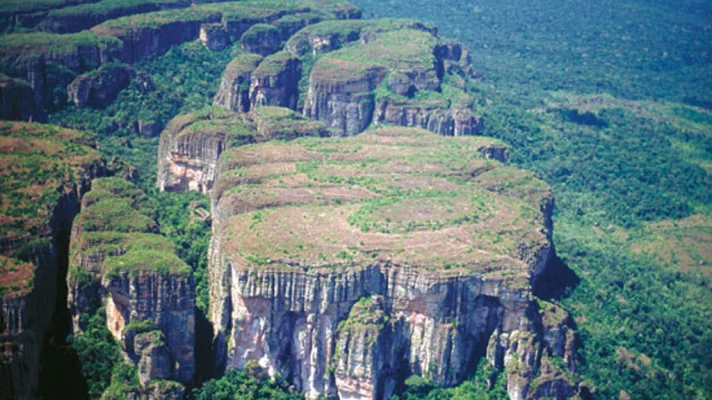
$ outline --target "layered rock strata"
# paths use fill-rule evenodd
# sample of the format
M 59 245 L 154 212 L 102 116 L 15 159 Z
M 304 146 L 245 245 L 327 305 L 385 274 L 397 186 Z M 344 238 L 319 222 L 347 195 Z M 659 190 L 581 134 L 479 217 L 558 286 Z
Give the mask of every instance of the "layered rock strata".
M 290 52 L 281 51 L 264 58 L 257 54 L 246 53 L 238 56 L 228 64 L 222 78 L 218 92 L 214 99 L 214 105 L 233 111 L 246 112 L 261 106 L 275 106 L 296 109 L 299 97 L 299 83 L 302 72 L 302 63 L 299 57 Z
M 467 92 L 468 82 L 476 76 L 471 67 L 469 54 L 461 45 L 444 41 L 438 37 L 434 27 L 405 20 L 378 20 L 374 21 L 330 21 L 314 25 L 299 32 L 287 43 L 287 49 L 302 54 L 311 52 L 315 55 L 327 52 L 319 57 L 310 73 L 309 87 L 304 106 L 304 114 L 311 118 L 324 121 L 336 134 L 353 135 L 362 131 L 370 125 L 392 124 L 425 129 L 448 136 L 473 135 L 479 133 L 482 123 L 481 118 L 472 111 L 475 98 Z
M 190 268 L 176 256 L 175 246 L 157 233 L 153 209 L 146 195 L 132 184 L 119 178 L 103 178 L 92 181 L 92 189 L 83 199 L 81 212 L 75 221 L 72 233 L 69 274 L 67 279 L 69 292 L 68 301 L 75 334 L 80 335 L 84 331 L 82 315 L 93 315 L 102 305 L 105 310 L 108 328 L 116 340 L 122 344 L 126 358 L 138 367 L 140 386 L 145 390 L 152 379 L 174 380 L 185 384 L 191 383 L 195 372 L 195 288 Z
M 505 146 L 489 138 L 444 138 L 425 131 L 406 128 L 382 128 L 341 140 L 304 138 L 288 143 L 269 143 L 232 149 L 221 156 L 219 178 L 211 194 L 214 223 L 209 257 L 211 317 L 216 333 L 217 361 L 228 368 L 240 368 L 254 360 L 273 374 L 281 374 L 312 399 L 322 395 L 343 398 L 388 398 L 407 376 L 415 373 L 442 385 L 454 385 L 466 379 L 481 356 L 506 372 L 511 398 L 535 397 L 566 384 L 561 378 L 575 366 L 537 381 L 548 369 L 541 356 L 572 361 L 574 345 L 561 321 L 544 323 L 530 285 L 545 269 L 551 256 L 551 213 L 553 197 L 549 188 L 530 174 L 501 164 L 487 157 Z
M 45 30 L 67 32 L 72 31 L 65 22 L 61 22 L 56 18 L 71 20 L 79 17 L 81 24 L 69 24 L 74 27 L 104 21 L 83 32 L 62 34 L 39 32 L 10 34 L 0 37 L 0 66 L 3 72 L 13 77 L 27 81 L 33 89 L 35 102 L 45 108 L 62 106 L 66 100 L 56 88 L 64 89 L 77 75 L 91 71 L 103 64 L 115 61 L 134 63 L 146 57 L 162 55 L 172 47 L 202 37 L 207 46 L 217 49 L 239 39 L 252 25 L 282 22 L 280 34 L 289 34 L 295 26 L 331 19 L 360 18 L 360 11 L 351 5 L 334 0 L 321 1 L 303 0 L 288 4 L 258 1 L 220 2 L 191 6 L 183 0 L 154 0 L 145 4 L 127 5 L 103 1 L 96 6 L 101 10 L 94 10 L 91 4 L 61 11 L 43 10 L 36 20 L 29 21 L 33 27 L 39 23 Z M 288 23 L 290 16 L 299 21 L 296 25 Z M 288 37 L 279 37 L 280 41 L 286 41 Z
M 215 107 L 200 112 L 183 115 L 173 119 L 161 136 L 158 155 L 158 171 L 157 186 L 162 191 L 186 191 L 190 190 L 205 193 L 211 189 L 216 178 L 219 157 L 227 148 L 271 140 L 288 140 L 303 136 L 323 136 L 328 133 L 322 123 L 309 120 L 290 110 L 283 108 L 263 106 L 245 114 L 232 113 Z
M 97 150 L 94 138 L 79 132 L 46 125 L 0 122 L 0 166 L 2 164 L 0 226 L 0 382 L 0 398 L 25 399 L 34 397 L 38 382 L 40 346 L 51 325 L 57 297 L 57 284 L 63 271 L 61 259 L 67 256 L 67 245 L 73 218 L 79 210 L 79 201 L 88 188 L 91 179 L 104 172 L 104 164 Z
M 67 86 L 77 75 L 94 69 L 120 56 L 123 46 L 121 41 L 111 37 L 99 37 L 86 32 L 62 35 L 39 33 L 15 34 L 0 36 L 0 67 L 4 73 L 16 78 L 27 81 L 32 88 L 36 104 L 40 105 L 45 108 L 64 104 L 66 97 L 66 92 L 62 93 Z M 54 90 L 61 87 L 61 91 Z
M 252 109 L 262 106 L 275 106 L 296 109 L 299 96 L 299 90 L 298 86 L 302 71 L 301 69 L 302 65 L 300 58 L 287 51 L 282 51 L 264 58 L 253 72 L 252 71 L 249 91 L 250 107 Z
M 219 88 L 214 100 L 213 104 L 230 111 L 241 112 L 246 112 L 250 110 L 250 90 L 252 79 L 252 74 L 263 58 L 256 54 L 245 53 L 238 56 L 231 61 L 227 66 L 223 74 Z

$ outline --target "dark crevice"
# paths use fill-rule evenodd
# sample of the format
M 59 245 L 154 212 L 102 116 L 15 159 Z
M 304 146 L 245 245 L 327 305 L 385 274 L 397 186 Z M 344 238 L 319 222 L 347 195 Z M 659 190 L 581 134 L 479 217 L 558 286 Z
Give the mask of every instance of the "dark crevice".
M 558 300 L 566 296 L 579 284 L 580 280 L 576 274 L 558 257 L 554 250 L 553 255 L 550 259 L 545 271 L 536 278 L 533 285 L 533 294 L 539 298 L 547 301 Z
M 65 211 L 67 215 L 56 222 L 56 227 L 54 231 L 55 243 L 55 259 L 57 270 L 56 292 L 55 307 L 50 328 L 43 339 L 40 356 L 39 383 L 39 394 L 41 399 L 88 399 L 88 386 L 83 376 L 81 363 L 75 351 L 67 341 L 67 337 L 72 333 L 71 317 L 67 305 L 68 292 L 66 278 L 68 269 L 70 237 L 72 218 L 78 210 L 66 211 L 72 206 L 58 207 L 61 213 Z

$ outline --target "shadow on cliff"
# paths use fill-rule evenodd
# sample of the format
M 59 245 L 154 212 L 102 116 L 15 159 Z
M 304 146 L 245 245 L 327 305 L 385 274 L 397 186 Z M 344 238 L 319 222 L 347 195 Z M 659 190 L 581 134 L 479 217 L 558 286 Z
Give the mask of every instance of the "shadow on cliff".
M 196 308 L 196 333 L 195 356 L 196 370 L 193 387 L 199 387 L 206 381 L 216 377 L 215 358 L 215 352 L 213 348 L 213 329 L 212 325 L 202 310 Z
M 557 300 L 565 297 L 579 284 L 580 280 L 576 274 L 559 258 L 554 249 L 554 254 L 551 258 L 545 272 L 539 276 L 533 285 L 533 292 L 536 297 L 549 301 L 553 300 Z
M 67 336 L 72 333 L 71 316 L 67 304 L 68 291 L 66 281 L 69 256 L 69 243 L 71 223 L 66 222 L 61 224 L 55 234 L 56 238 L 57 286 L 55 308 L 52 319 L 52 325 L 43 339 L 40 356 L 39 377 L 39 399 L 89 399 L 88 387 L 83 375 L 81 362 L 76 352 L 67 341 Z

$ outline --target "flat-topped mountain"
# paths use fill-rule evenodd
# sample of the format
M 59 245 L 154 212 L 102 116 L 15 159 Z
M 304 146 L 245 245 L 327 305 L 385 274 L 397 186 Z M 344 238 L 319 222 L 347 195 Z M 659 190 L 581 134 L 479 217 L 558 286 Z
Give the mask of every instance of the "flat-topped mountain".
M 291 381 L 310 398 L 324 395 L 342 398 L 388 398 L 407 375 L 416 374 L 448 386 L 465 380 L 473 359 L 484 356 L 478 349 L 488 348 L 487 358 L 493 365 L 507 367 L 510 397 L 520 398 L 561 384 L 570 395 L 576 391 L 574 383 L 551 377 L 534 381 L 542 366 L 541 355 L 565 358 L 570 368 L 574 369 L 573 338 L 566 316 L 550 327 L 543 323 L 531 292 L 531 283 L 545 270 L 552 255 L 550 239 L 552 199 L 550 188 L 527 172 L 506 166 L 488 156 L 505 153 L 506 147 L 495 140 L 475 137 L 448 138 L 413 128 L 385 127 L 345 139 L 302 138 L 291 142 L 273 142 L 237 147 L 221 155 L 220 174 L 211 194 L 214 222 L 210 253 L 211 315 L 218 337 L 217 358 L 229 368 L 242 368 L 251 360 Z M 540 337 L 535 332 L 551 332 Z

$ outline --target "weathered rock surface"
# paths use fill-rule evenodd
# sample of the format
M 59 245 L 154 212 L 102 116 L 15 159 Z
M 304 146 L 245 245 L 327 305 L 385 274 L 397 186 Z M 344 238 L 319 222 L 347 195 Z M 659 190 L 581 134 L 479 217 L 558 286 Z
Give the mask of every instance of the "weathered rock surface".
M 199 39 L 204 46 L 211 50 L 222 50 L 230 44 L 230 38 L 227 29 L 223 24 L 217 23 L 211 24 L 202 24 L 200 30 Z
M 57 298 L 57 283 L 61 269 L 60 257 L 67 257 L 67 245 L 72 220 L 79 209 L 79 200 L 88 188 L 92 178 L 103 173 L 104 167 L 93 137 L 74 131 L 46 125 L 2 122 L 0 126 L 0 162 L 3 167 L 1 183 L 3 198 L 0 219 L 0 380 L 0 398 L 17 399 L 28 399 L 37 388 L 40 347 L 44 336 L 50 328 Z
M 161 191 L 184 191 L 191 190 L 206 193 L 212 188 L 216 177 L 219 156 L 230 147 L 276 139 L 287 140 L 303 136 L 325 136 L 327 131 L 322 123 L 311 121 L 287 109 L 266 106 L 257 108 L 246 114 L 238 114 L 215 108 L 174 118 L 161 135 L 158 157 L 158 176 L 157 185 Z
M 334 0 L 319 1 L 301 0 L 287 5 L 277 2 L 217 2 L 186 7 L 191 3 L 183 0 L 165 0 L 136 5 L 102 4 L 101 9 L 92 11 L 92 5 L 83 5 L 77 9 L 51 11 L 49 6 L 41 7 L 36 16 L 21 13 L 14 17 L 26 19 L 25 25 L 32 27 L 44 19 L 41 28 L 51 31 L 66 32 L 87 28 L 95 22 L 105 21 L 86 31 L 64 34 L 37 32 L 5 35 L 0 38 L 0 69 L 9 76 L 27 81 L 33 89 L 35 102 L 45 108 L 62 106 L 67 99 L 60 93 L 80 74 L 91 71 L 103 64 L 117 60 L 131 64 L 149 56 L 162 55 L 173 46 L 200 38 L 202 26 L 204 43 L 216 49 L 238 39 L 253 25 L 271 23 L 293 15 L 296 20 L 308 23 L 333 19 L 360 18 L 360 11 L 349 4 Z M 282 27 L 285 34 L 292 31 L 285 22 Z M 224 28 L 215 30 L 216 23 Z
M 99 37 L 87 32 L 65 35 L 36 33 L 3 35 L 0 39 L 0 66 L 3 72 L 13 77 L 27 81 L 33 89 L 35 102 L 43 107 L 62 105 L 66 100 L 66 94 L 59 95 L 55 88 L 65 88 L 77 75 L 94 69 L 114 59 L 120 55 L 122 50 L 122 42 L 112 37 Z
M 256 54 L 247 53 L 236 57 L 226 68 L 219 89 L 214 100 L 214 105 L 233 111 L 246 112 L 261 106 L 275 106 L 296 109 L 299 96 L 299 82 L 302 74 L 300 58 L 292 53 L 285 51 L 281 51 L 263 58 Z
M 252 73 L 249 90 L 250 108 L 253 109 L 260 106 L 275 106 L 296 109 L 299 93 L 298 83 L 301 77 L 301 62 L 300 58 L 287 51 L 283 51 L 264 58 Z
M 268 24 L 255 24 L 244 33 L 240 39 L 243 50 L 248 53 L 253 53 L 265 56 L 274 53 L 280 49 L 282 40 L 279 31 L 275 26 Z
M 339 141 L 302 139 L 289 143 L 270 143 L 230 150 L 221 157 L 218 180 L 211 194 L 214 220 L 210 252 L 211 317 L 216 333 L 217 361 L 229 368 L 243 368 L 252 359 L 273 374 L 284 376 L 311 399 L 321 395 L 343 398 L 388 398 L 407 375 L 417 374 L 443 385 L 454 385 L 466 379 L 477 359 L 486 355 L 492 364 L 507 370 L 511 394 L 534 394 L 532 381 L 542 373 L 541 354 L 572 360 L 573 347 L 564 343 L 567 330 L 555 317 L 543 323 L 531 291 L 531 282 L 544 271 L 552 254 L 550 240 L 552 196 L 548 187 L 528 173 L 504 166 L 486 157 L 504 145 L 486 138 L 442 138 L 424 131 L 404 128 L 384 128 Z M 556 377 L 535 390 L 555 392 L 561 383 Z M 513 358 L 528 368 L 514 369 Z
M 135 73 L 131 67 L 124 65 L 109 64 L 101 67 L 94 71 L 82 75 L 78 77 L 69 85 L 67 90 L 68 94 L 75 106 L 82 108 L 88 106 L 94 108 L 102 108 L 115 99 L 118 93 L 129 85 Z
M 406 20 L 378 20 L 374 21 L 328 21 L 308 27 L 299 32 L 287 43 L 286 48 L 299 54 L 331 52 L 319 58 L 310 73 L 309 88 L 304 107 L 304 115 L 323 121 L 335 132 L 344 135 L 355 135 L 370 125 L 388 124 L 422 128 L 444 135 L 456 136 L 478 134 L 481 128 L 481 118 L 472 112 L 474 98 L 466 92 L 467 80 L 474 77 L 468 52 L 459 44 L 446 42 L 438 38 L 434 27 Z M 342 48 L 343 44 L 359 40 L 357 44 Z M 461 87 L 454 86 L 448 82 L 459 82 Z
M 247 112 L 250 108 L 250 86 L 252 79 L 252 74 L 262 60 L 261 56 L 254 54 L 246 53 L 238 56 L 229 63 L 224 71 L 219 89 L 215 97 L 213 104 L 230 111 L 241 112 Z
M 122 343 L 127 358 L 138 366 L 140 383 L 144 389 L 151 379 L 170 379 L 185 383 L 191 383 L 195 372 L 194 348 L 195 344 L 195 288 L 190 268 L 177 257 L 175 246 L 162 236 L 156 235 L 155 213 L 145 193 L 130 183 L 118 178 L 103 178 L 92 181 L 92 189 L 82 200 L 82 209 L 73 226 L 68 279 L 68 305 L 72 317 L 75 334 L 83 334 L 81 315 L 92 315 L 102 304 L 105 308 L 108 328 L 116 340 Z
M 43 110 L 35 101 L 32 88 L 28 82 L 21 80 L 12 78 L 0 73 L 0 119 L 7 120 L 12 120 L 42 122 L 46 121 L 46 117 Z

